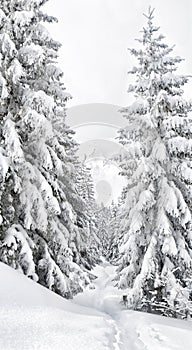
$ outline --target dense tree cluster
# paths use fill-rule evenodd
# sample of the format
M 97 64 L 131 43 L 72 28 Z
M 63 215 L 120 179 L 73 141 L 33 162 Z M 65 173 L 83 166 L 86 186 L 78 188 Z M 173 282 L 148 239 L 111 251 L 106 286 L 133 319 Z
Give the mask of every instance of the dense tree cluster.
M 70 297 L 82 289 L 89 281 L 89 270 L 93 265 L 94 261 L 91 257 L 90 248 L 91 215 L 87 210 L 87 200 L 91 200 L 90 186 L 84 187 L 84 195 L 79 190 L 78 172 L 84 172 L 84 182 L 87 175 L 90 179 L 90 174 L 86 174 L 76 155 L 77 146 L 73 139 L 73 133 L 66 125 L 66 112 L 65 105 L 70 96 L 66 91 L 62 81 L 63 73 L 57 65 L 58 50 L 61 44 L 53 40 L 45 27 L 43 22 L 51 22 L 56 19 L 43 13 L 41 9 L 46 0 L 2 0 L 0 6 L 0 121 L 1 125 L 0 164 L 0 179 L 1 183 L 0 194 L 1 201 L 0 208 L 1 219 L 0 250 L 0 260 L 17 269 L 38 282 L 65 297 Z M 85 250 L 89 260 L 85 259 Z
M 73 131 L 66 125 L 66 103 L 70 96 L 66 91 L 63 82 L 63 73 L 58 66 L 57 61 L 60 44 L 53 40 L 46 28 L 45 23 L 57 20 L 41 11 L 46 0 L 2 0 L 0 4 L 0 227 L 0 260 L 48 288 L 65 297 L 71 297 L 82 290 L 94 277 L 91 272 L 94 265 L 101 262 L 101 255 L 117 266 L 116 282 L 119 288 L 129 290 L 127 298 L 129 307 L 180 317 L 192 313 L 192 103 L 185 100 L 183 89 L 189 78 L 175 73 L 182 58 L 172 56 L 173 49 L 165 44 L 163 35 L 159 34 L 159 28 L 153 24 L 153 10 L 149 9 L 146 26 L 142 32 L 142 36 L 138 41 L 141 48 L 129 50 L 139 63 L 130 72 L 135 78 L 128 91 L 134 95 L 134 101 L 129 107 L 123 108 L 121 112 L 127 120 L 127 126 L 119 130 L 119 141 L 127 151 L 119 159 L 120 175 L 127 177 L 127 183 L 117 204 L 112 203 L 110 208 L 96 205 L 94 194 L 94 187 L 89 168 L 77 158 L 78 146 L 74 140 Z

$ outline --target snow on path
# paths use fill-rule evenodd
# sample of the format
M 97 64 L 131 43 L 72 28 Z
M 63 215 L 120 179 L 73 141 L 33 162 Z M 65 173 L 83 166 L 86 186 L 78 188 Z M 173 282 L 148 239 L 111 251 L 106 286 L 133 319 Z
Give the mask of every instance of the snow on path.
M 73 302 L 79 305 L 93 308 L 106 314 L 105 319 L 107 325 L 111 328 L 111 332 L 108 334 L 110 350 L 192 350 L 192 322 L 172 319 L 140 312 L 125 310 L 120 303 L 123 294 L 126 294 L 126 291 L 119 290 L 114 287 L 114 282 L 112 281 L 115 274 L 115 267 L 104 260 L 102 264 L 94 269 L 93 273 L 98 277 L 93 284 L 95 288 L 91 289 L 87 288 L 82 294 L 79 294 L 75 297 Z
M 66 300 L 46 289 L 0 262 L 0 350 L 192 350 L 192 322 L 182 321 L 123 309 L 119 302 L 124 292 L 120 291 L 114 287 L 112 280 L 116 269 L 104 260 L 102 265 L 96 267 L 93 272 L 99 277 L 94 282 L 91 290 L 88 286 L 83 293 L 78 295 L 71 301 Z
M 103 263 L 95 268 L 92 273 L 98 277 L 94 282 L 92 288 L 88 287 L 83 293 L 77 295 L 73 300 L 73 302 L 79 305 L 84 306 L 95 309 L 104 313 L 106 325 L 112 330 L 108 335 L 109 341 L 109 350 L 121 350 L 123 345 L 122 336 L 121 331 L 116 321 L 116 317 L 119 313 L 120 309 L 120 300 L 122 295 L 122 291 L 114 288 L 112 280 L 115 273 L 115 267 L 111 265 L 107 262 L 103 261 Z

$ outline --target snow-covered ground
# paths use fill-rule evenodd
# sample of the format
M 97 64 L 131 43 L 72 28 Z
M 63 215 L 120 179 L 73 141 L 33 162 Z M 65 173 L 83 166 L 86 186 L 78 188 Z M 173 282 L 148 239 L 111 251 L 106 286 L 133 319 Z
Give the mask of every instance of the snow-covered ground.
M 192 350 L 192 322 L 169 319 L 163 317 L 125 310 L 120 306 L 119 302 L 122 292 L 113 287 L 111 280 L 114 274 L 114 267 L 104 261 L 102 265 L 95 268 L 94 272 L 98 277 L 92 286 L 93 289 L 87 288 L 84 292 L 75 297 L 73 301 L 69 301 L 65 300 L 44 288 L 3 264 L 0 262 L 0 278 L 1 282 L 0 293 L 0 350 L 11 350 L 15 349 L 22 350 L 103 350 Z

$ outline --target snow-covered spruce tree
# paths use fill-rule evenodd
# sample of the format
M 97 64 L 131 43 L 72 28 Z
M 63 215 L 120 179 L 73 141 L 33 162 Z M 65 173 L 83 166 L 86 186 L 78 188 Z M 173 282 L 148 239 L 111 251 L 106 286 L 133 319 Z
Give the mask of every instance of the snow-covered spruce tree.
M 1 260 L 16 268 L 22 269 L 25 274 L 35 279 L 38 279 L 35 270 L 35 266 L 32 255 L 32 251 L 34 244 L 27 233 L 20 224 L 18 218 L 19 214 L 16 207 L 18 202 L 18 197 L 16 194 L 21 188 L 21 175 L 20 171 L 22 168 L 23 174 L 27 171 L 28 164 L 24 167 L 25 161 L 20 139 L 15 127 L 14 115 L 16 114 L 18 109 L 17 104 L 13 96 L 15 91 L 19 86 L 18 81 L 23 73 L 23 70 L 17 58 L 17 51 L 13 39 L 13 33 L 7 15 L 9 6 L 8 1 L 0 3 L 0 58 L 1 62 L 0 75 L 0 93 L 1 99 L 0 103 L 1 133 L 1 161 L 0 165 L 1 171 L 1 189 L 0 193 L 1 199 Z
M 118 255 L 118 224 L 117 215 L 118 209 L 114 202 L 112 202 L 110 208 L 110 214 L 111 212 L 109 226 L 110 234 L 108 247 L 107 258 L 112 264 L 116 259 Z
M 23 272 L 47 287 L 64 296 L 69 297 L 81 290 L 82 285 L 88 283 L 87 273 L 73 261 L 72 242 L 77 243 L 79 233 L 77 223 L 77 215 L 70 200 L 72 196 L 78 201 L 74 180 L 73 155 L 75 151 L 70 131 L 65 124 L 65 106 L 68 96 L 62 82 L 63 73 L 57 66 L 57 57 L 60 44 L 53 40 L 43 25 L 43 22 L 55 20 L 41 12 L 41 6 L 47 1 L 39 0 L 3 0 L 0 5 L 0 57 L 1 61 L 0 76 L 1 94 L 0 98 L 1 106 L 1 194 L 1 235 L 0 260 Z
M 163 35 L 159 34 L 159 28 L 153 25 L 153 12 L 150 8 L 147 17 L 147 25 L 143 30 L 142 37 L 139 41 L 141 48 L 129 50 L 136 58 L 139 64 L 129 72 L 135 76 L 135 84 L 129 86 L 129 91 L 134 93 L 135 101 L 131 106 L 122 109 L 122 113 L 127 119 L 127 126 L 120 131 L 119 140 L 126 147 L 128 154 L 121 164 L 123 173 L 128 177 L 128 190 L 124 208 L 127 216 L 122 225 L 121 229 L 124 235 L 120 250 L 122 255 L 119 264 L 117 276 L 120 288 L 131 288 L 128 296 L 130 307 L 141 308 L 144 303 L 148 304 L 147 311 L 159 309 L 165 314 L 180 317 L 183 313 L 192 312 L 190 305 L 192 285 L 192 219 L 191 215 L 192 185 L 192 118 L 190 113 L 192 109 L 191 103 L 187 102 L 183 96 L 183 87 L 188 80 L 188 77 L 176 74 L 177 64 L 181 62 L 181 58 L 171 56 L 172 49 L 165 44 Z
M 108 259 L 110 243 L 111 239 L 111 224 L 110 226 L 111 220 L 111 216 L 112 216 L 111 212 L 110 207 L 105 207 L 102 203 L 98 208 L 97 214 L 98 228 L 98 235 L 100 243 L 100 253 L 104 258 Z
M 80 199 L 75 207 L 75 210 L 77 214 L 77 225 L 81 236 L 80 243 L 78 258 L 81 263 L 90 271 L 96 263 L 99 263 L 100 259 L 99 244 L 99 240 L 97 234 L 98 229 L 97 226 L 97 210 L 98 210 L 94 195 L 95 195 L 94 187 L 91 173 L 90 169 L 86 165 L 84 161 L 82 164 L 78 164 L 78 168 L 76 172 L 76 180 L 78 196 L 80 197 Z
M 110 211 L 109 232 L 110 232 L 109 237 L 109 243 L 108 248 L 107 259 L 113 264 L 118 266 L 118 261 L 120 257 L 120 253 L 119 250 L 122 240 L 123 234 L 124 236 L 123 226 L 123 222 L 126 222 L 126 209 L 124 206 L 124 201 L 121 195 L 116 205 L 113 201 L 110 207 Z

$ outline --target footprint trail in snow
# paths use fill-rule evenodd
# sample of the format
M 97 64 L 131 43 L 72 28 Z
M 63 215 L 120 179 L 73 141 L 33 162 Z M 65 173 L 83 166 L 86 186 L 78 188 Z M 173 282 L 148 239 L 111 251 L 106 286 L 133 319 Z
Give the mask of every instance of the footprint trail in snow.
M 108 344 L 105 350 L 184 350 L 192 350 L 192 323 L 158 316 L 124 309 L 120 302 L 123 294 L 126 294 L 126 291 L 118 290 L 114 285 L 113 279 L 115 275 L 115 267 L 103 259 L 103 263 L 95 268 L 93 272 L 97 277 L 90 290 L 89 286 L 82 294 L 77 295 L 74 299 L 74 303 L 102 312 L 105 321 L 107 332 Z
M 125 293 L 114 287 L 112 281 L 115 271 L 115 267 L 104 261 L 101 266 L 96 266 L 94 272 L 98 277 L 91 286 L 95 289 L 87 289 L 72 300 L 66 300 L 22 275 L 4 264 L 0 263 L 0 278 L 3 282 L 0 289 L 0 349 L 7 350 L 67 350 L 164 350 L 192 350 L 192 322 L 170 319 L 164 317 L 123 309 L 119 302 Z
M 108 334 L 109 340 L 109 350 L 122 350 L 122 338 L 121 330 L 118 325 L 116 318 L 121 310 L 119 301 L 120 301 L 123 292 L 115 288 L 114 287 L 114 282 L 112 282 L 113 277 L 115 273 L 115 267 L 105 261 L 103 261 L 102 265 L 96 267 L 93 272 L 97 277 L 93 284 L 92 289 L 88 289 L 84 291 L 84 293 L 77 295 L 74 299 L 75 303 L 79 304 L 84 306 L 91 307 L 104 313 L 107 327 L 110 329 L 110 333 Z

